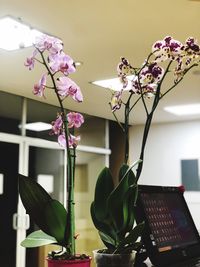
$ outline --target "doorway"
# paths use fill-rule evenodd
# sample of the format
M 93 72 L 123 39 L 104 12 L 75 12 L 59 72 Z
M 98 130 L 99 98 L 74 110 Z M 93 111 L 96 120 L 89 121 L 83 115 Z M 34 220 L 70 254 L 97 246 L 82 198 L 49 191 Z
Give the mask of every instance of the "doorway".
M 56 199 L 63 203 L 63 192 L 64 182 L 63 177 L 64 177 L 63 173 L 64 169 L 64 151 L 61 149 L 54 149 L 43 147 L 29 146 L 28 149 L 29 153 L 29 157 L 28 176 L 32 178 L 42 185 L 45 190 L 50 194 L 52 198 Z M 26 249 L 26 267 L 34 267 L 39 266 L 40 256 L 40 250 L 37 248 L 33 248 L 29 249 Z M 30 227 L 27 231 L 27 235 L 34 231 L 38 230 L 37 226 L 30 220 Z
M 19 146 L 19 144 L 4 142 L 0 142 L 0 150 L 4 153 L 0 153 L 0 210 L 1 214 L 0 225 L 0 240 L 1 238 L 0 246 L 0 250 L 1 266 L 11 267 L 15 267 L 16 257 L 16 232 L 13 227 L 13 225 L 17 211 L 18 193 L 16 175 L 18 172 Z
M 1 267 L 29 267 L 29 263 L 26 264 L 26 256 L 34 255 L 34 251 L 30 252 L 20 245 L 21 241 L 26 237 L 26 234 L 30 232 L 29 227 L 29 222 L 24 208 L 18 194 L 18 183 L 16 178 L 18 173 L 19 173 L 33 177 L 39 177 L 42 183 L 42 178 L 51 178 L 48 170 L 52 171 L 53 166 L 58 165 L 60 166 L 59 172 L 59 177 L 63 177 L 62 170 L 64 163 L 64 151 L 57 143 L 50 141 L 34 138 L 12 135 L 13 134 L 0 133 L 0 211 L 1 215 L 0 224 L 0 238 L 1 242 L 0 247 Z M 54 170 L 53 174 L 56 178 L 56 187 L 59 181 L 58 174 L 55 175 L 56 170 Z M 31 223 L 31 228 L 36 227 Z M 38 266 L 38 262 L 37 264 L 30 266 Z M 45 183 L 48 184 L 45 179 Z

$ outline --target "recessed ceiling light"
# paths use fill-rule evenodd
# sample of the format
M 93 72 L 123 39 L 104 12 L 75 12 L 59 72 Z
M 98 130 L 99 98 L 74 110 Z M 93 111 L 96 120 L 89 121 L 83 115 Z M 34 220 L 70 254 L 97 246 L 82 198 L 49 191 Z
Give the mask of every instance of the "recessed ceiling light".
M 171 113 L 179 116 L 184 115 L 191 115 L 200 114 L 200 104 L 186 104 L 188 105 L 183 105 L 173 106 L 165 107 L 164 110 Z
M 52 125 L 47 123 L 41 122 L 35 122 L 33 123 L 29 123 L 25 124 L 25 129 L 33 131 L 38 131 L 36 132 L 43 131 L 44 131 L 52 129 Z M 21 128 L 21 125 L 18 127 Z
M 103 80 L 93 81 L 92 83 L 101 87 L 114 90 L 115 91 L 120 91 L 122 88 L 122 83 L 121 83 L 119 78 L 113 78 L 111 79 L 107 79 Z M 128 84 L 125 90 L 130 90 L 131 88 L 131 80 L 132 80 L 134 76 L 129 76 L 127 77 L 128 79 Z
M 13 18 L 9 16 L 7 16 L 0 19 L 0 37 L 1 35 L 0 42 L 0 48 L 1 48 L 5 50 L 10 51 L 23 48 L 26 47 L 32 46 L 33 43 L 37 35 L 38 36 L 43 34 L 43 33 L 25 24 L 19 19 L 18 20 Z
M 75 66 L 78 67 L 84 64 L 82 63 L 84 62 L 79 61 L 75 61 Z

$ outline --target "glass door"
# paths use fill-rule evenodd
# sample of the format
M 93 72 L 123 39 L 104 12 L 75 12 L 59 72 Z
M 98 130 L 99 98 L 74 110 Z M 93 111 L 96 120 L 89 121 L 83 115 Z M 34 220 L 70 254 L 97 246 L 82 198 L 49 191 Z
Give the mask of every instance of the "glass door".
M 38 140 L 37 144 L 32 145 L 28 143 L 28 176 L 33 179 L 34 179 L 45 188 L 45 189 L 51 196 L 53 198 L 59 200 L 62 204 L 64 201 L 64 189 L 64 150 L 62 149 L 56 144 L 52 142 L 43 140 Z M 26 249 L 26 267 L 44 267 L 45 259 L 47 255 L 48 247 L 42 247 L 36 248 Z M 37 226 L 30 220 L 30 227 L 26 233 L 27 235 L 33 231 L 38 230 Z M 53 249 L 50 246 L 49 250 Z
M 0 255 L 1 259 L 0 266 L 4 267 L 37 267 L 44 266 L 39 264 L 38 256 L 39 254 L 37 250 L 23 248 L 20 244 L 29 232 L 35 229 L 35 225 L 31 222 L 29 224 L 29 218 L 25 211 L 18 194 L 18 183 L 16 178 L 18 173 L 31 176 L 36 179 L 49 191 L 53 198 L 59 199 L 63 203 L 63 182 L 64 150 L 61 149 L 57 143 L 45 140 L 19 136 L 4 133 L 0 133 L 0 210 L 1 214 L 0 225 L 0 237 L 1 241 L 0 248 Z
M 3 151 L 0 154 L 0 211 L 1 215 L 0 224 L 0 257 L 1 261 L 0 265 L 8 267 L 14 267 L 16 260 L 16 232 L 13 226 L 16 216 L 17 211 L 18 193 L 16 175 L 18 172 L 19 148 L 19 144 L 4 142 L 0 141 L 0 151 Z

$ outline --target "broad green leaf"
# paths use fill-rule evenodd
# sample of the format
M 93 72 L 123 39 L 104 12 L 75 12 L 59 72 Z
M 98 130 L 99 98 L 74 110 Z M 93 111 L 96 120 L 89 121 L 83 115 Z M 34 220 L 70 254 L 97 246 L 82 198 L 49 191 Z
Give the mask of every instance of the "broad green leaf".
M 127 198 L 130 190 L 130 186 L 134 183 L 135 179 L 135 177 L 132 171 L 130 170 L 127 174 L 127 175 L 123 177 L 118 185 L 111 193 L 108 199 L 108 210 L 114 224 L 118 232 L 122 230 L 124 225 L 124 220 L 125 222 L 127 221 L 128 211 L 128 204 Z M 128 167 L 127 165 L 123 165 L 121 168 L 120 172 L 121 174 L 126 173 L 126 171 Z
M 120 173 L 124 175 L 119 176 L 119 182 L 121 179 L 125 179 L 123 178 L 130 173 L 131 172 L 132 172 L 131 176 L 133 173 L 134 177 L 134 184 L 136 182 L 136 178 L 133 172 L 132 171 L 133 168 L 137 165 L 143 161 L 139 159 L 139 160 L 136 161 L 132 164 L 130 166 L 126 165 L 124 166 L 128 167 L 124 173 L 122 173 L 124 172 Z
M 135 243 L 127 245 L 128 246 L 121 247 L 117 247 L 116 251 L 118 251 L 116 252 L 120 254 L 122 253 L 126 253 L 126 254 L 130 253 L 134 250 L 135 251 L 139 251 L 139 250 L 142 246 L 142 242 L 135 242 Z
M 103 232 L 99 231 L 99 235 L 101 239 L 106 246 L 106 247 L 111 248 L 115 248 L 116 246 L 116 242 L 111 236 L 106 234 Z
M 109 221 L 106 222 L 98 220 L 96 216 L 95 205 L 94 207 L 94 202 L 92 202 L 90 210 L 92 219 L 95 226 L 99 231 L 104 233 L 108 235 L 115 236 L 113 227 L 112 226 Z
M 37 224 L 39 228 L 45 231 L 47 230 L 46 223 L 44 215 L 44 211 L 47 204 L 52 199 L 50 196 L 37 182 L 30 178 L 19 174 L 18 176 L 19 184 L 19 193 L 23 204 L 27 212 L 30 216 L 33 221 Z
M 123 222 L 121 226 L 120 233 L 121 235 L 125 235 L 128 232 L 133 228 L 134 220 L 135 222 L 134 209 L 134 202 L 136 191 L 137 185 L 133 185 L 129 187 L 127 193 L 126 193 L 123 201 L 122 214 L 123 218 Z
M 111 192 L 113 191 L 114 187 L 112 176 L 110 172 L 109 168 L 105 167 L 101 172 L 98 177 L 95 189 L 95 195 L 94 199 L 95 213 L 96 218 L 100 221 L 105 220 L 108 214 L 107 200 Z
M 58 201 L 56 200 L 52 200 L 48 202 L 45 208 L 44 213 L 45 218 L 47 227 L 47 234 L 48 234 L 55 237 L 58 242 L 62 244 L 64 242 L 65 238 L 65 233 L 67 217 L 67 212 L 63 205 Z
M 132 250 L 139 251 L 139 250 L 142 246 L 142 242 L 136 242 L 132 244 L 127 247 L 132 251 Z
M 136 184 L 132 186 L 131 187 L 131 191 L 132 191 L 129 196 L 127 201 L 128 205 L 127 210 L 128 208 L 128 213 L 127 226 L 126 224 L 125 228 L 127 231 L 128 232 L 132 229 L 135 221 L 135 216 L 134 214 L 135 206 L 138 194 L 138 185 Z
M 36 231 L 27 236 L 26 239 L 21 242 L 21 245 L 24 247 L 30 248 L 33 247 L 37 247 L 49 244 L 57 243 L 56 239 L 53 237 L 47 234 L 40 230 L 38 231 Z
M 120 182 L 125 176 L 125 174 L 128 175 L 129 173 L 127 171 L 129 168 L 129 166 L 125 164 L 123 164 L 120 169 L 119 172 L 119 184 Z M 132 184 L 135 182 L 135 176 L 133 172 L 131 170 L 131 172 L 129 176 L 128 182 L 130 186 Z
M 120 248 L 124 247 L 126 245 L 130 245 L 135 243 L 139 236 L 140 237 L 142 235 L 144 228 L 144 222 L 141 223 L 137 225 L 129 232 L 128 236 L 127 236 L 120 242 L 119 247 Z

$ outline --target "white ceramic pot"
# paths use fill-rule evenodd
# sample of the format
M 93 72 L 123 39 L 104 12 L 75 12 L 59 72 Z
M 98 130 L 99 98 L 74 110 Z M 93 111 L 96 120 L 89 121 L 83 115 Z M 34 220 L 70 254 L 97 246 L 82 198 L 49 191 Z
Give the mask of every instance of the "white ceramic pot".
M 98 250 L 94 250 L 93 253 L 95 262 L 97 267 L 133 267 L 134 265 L 135 259 L 135 255 L 136 255 L 134 251 L 132 253 L 128 254 L 113 254 L 99 253 Z

